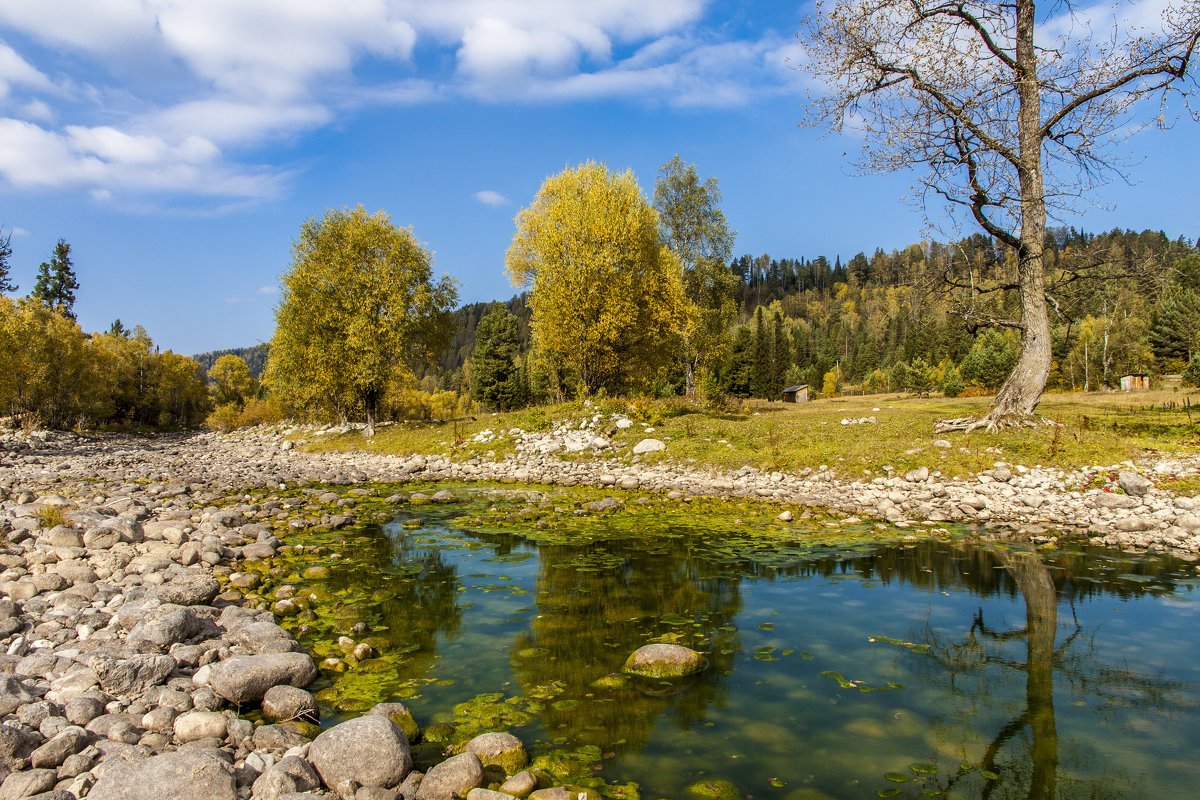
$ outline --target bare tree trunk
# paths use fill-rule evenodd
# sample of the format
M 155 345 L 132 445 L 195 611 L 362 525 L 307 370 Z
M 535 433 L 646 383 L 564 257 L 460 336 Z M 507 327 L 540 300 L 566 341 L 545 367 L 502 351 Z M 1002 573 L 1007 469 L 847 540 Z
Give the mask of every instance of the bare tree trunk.
M 695 378 L 694 361 L 693 357 L 689 354 L 686 359 L 685 372 L 685 396 L 690 398 L 694 397 L 696 393 Z
M 364 398 L 364 403 L 366 415 L 366 426 L 364 432 L 365 437 L 373 437 L 375 433 L 376 411 L 376 400 L 373 394 L 370 394 Z
M 1016 365 L 998 392 L 990 412 L 978 420 L 948 420 L 936 426 L 935 430 L 973 429 L 986 426 L 989 430 L 1031 423 L 1030 419 L 1040 400 L 1050 373 L 1052 358 L 1049 318 L 1046 300 L 1043 255 L 1047 219 L 1042 158 L 1041 111 L 1037 69 L 1037 52 L 1034 45 L 1035 0 L 1017 0 L 1017 35 L 1016 50 L 1019 154 L 1017 167 L 1021 197 L 1021 225 L 1018 249 L 1017 281 L 1021 312 L 1021 351 Z

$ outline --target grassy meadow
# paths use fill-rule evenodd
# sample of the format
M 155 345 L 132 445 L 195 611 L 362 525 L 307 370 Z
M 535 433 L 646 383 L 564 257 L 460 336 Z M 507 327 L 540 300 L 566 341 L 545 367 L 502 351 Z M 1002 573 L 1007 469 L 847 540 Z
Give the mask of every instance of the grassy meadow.
M 489 443 L 472 441 L 479 432 L 546 431 L 561 423 L 578 423 L 598 412 L 627 414 L 635 424 L 613 436 L 617 458 L 651 464 L 662 462 L 726 472 L 747 464 L 764 470 L 796 471 L 825 465 L 840 478 L 850 480 L 886 474 L 885 466 L 902 473 L 922 465 L 956 478 L 993 467 L 996 462 L 1077 470 L 1091 465 L 1106 466 L 1152 457 L 1200 452 L 1200 409 L 1192 392 L 1173 388 L 1133 393 L 1055 393 L 1044 395 L 1039 415 L 1058 424 L 990 433 L 985 430 L 934 434 L 934 423 L 940 419 L 982 414 L 990 397 L 957 398 L 880 395 L 825 397 L 801 404 L 749 400 L 730 409 L 714 410 L 682 400 L 610 399 L 597 401 L 589 408 L 578 402 L 496 414 L 482 413 L 450 422 L 403 422 L 382 426 L 374 439 L 364 439 L 359 431 L 326 437 L 307 446 L 315 450 L 362 450 L 400 454 L 441 453 L 457 459 L 499 459 L 513 450 L 513 438 L 503 435 Z M 668 442 L 665 451 L 633 457 L 631 447 L 647 436 Z M 1191 495 L 1200 490 L 1200 481 L 1180 480 L 1174 490 Z M 843 425 L 841 420 L 871 417 L 877 422 Z M 933 445 L 938 438 L 951 442 L 949 449 Z M 559 453 L 563 457 L 589 459 L 591 455 Z

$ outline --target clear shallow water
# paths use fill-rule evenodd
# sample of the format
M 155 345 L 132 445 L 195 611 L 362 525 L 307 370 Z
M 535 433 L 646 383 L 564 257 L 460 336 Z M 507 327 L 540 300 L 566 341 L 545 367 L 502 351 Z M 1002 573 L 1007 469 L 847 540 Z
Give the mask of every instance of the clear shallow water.
M 811 545 L 751 520 L 743 507 L 722 518 L 676 503 L 582 520 L 559 498 L 560 515 L 541 509 L 547 530 L 515 518 L 526 502 L 478 497 L 470 505 L 406 507 L 395 523 L 338 539 L 328 586 L 343 621 L 367 620 L 389 644 L 388 654 L 336 679 L 326 701 L 341 691 L 345 711 L 382 699 L 403 698 L 424 728 L 436 722 L 463 723 L 462 735 L 500 723 L 522 739 L 534 754 L 579 782 L 636 783 L 641 797 L 681 797 L 694 782 L 731 781 L 742 796 L 804 800 L 875 797 L 1169 798 L 1195 796 L 1200 778 L 1200 646 L 1197 642 L 1197 569 L 1187 562 L 1094 549 L 1037 554 L 955 538 L 871 545 L 852 536 Z M 675 641 L 708 653 L 710 669 L 684 684 L 632 683 L 611 688 L 595 682 L 619 671 L 630 652 L 651 641 Z M 735 512 L 751 523 L 732 525 Z

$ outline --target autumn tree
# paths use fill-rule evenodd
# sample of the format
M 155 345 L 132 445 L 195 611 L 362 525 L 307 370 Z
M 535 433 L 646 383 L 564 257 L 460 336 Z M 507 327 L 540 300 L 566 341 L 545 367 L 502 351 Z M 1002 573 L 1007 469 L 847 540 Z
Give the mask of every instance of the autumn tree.
M 366 418 L 366 436 L 373 435 L 378 405 L 391 383 L 411 371 L 413 365 L 431 363 L 452 335 L 450 311 L 457 299 L 456 283 L 447 276 L 434 280 L 431 254 L 419 244 L 411 229 L 397 228 L 383 210 L 369 216 L 361 205 L 354 209 L 328 210 L 323 217 L 306 220 L 293 246 L 291 267 L 281 276 L 282 296 L 276 311 L 276 330 L 271 343 L 266 382 L 287 403 L 310 414 L 348 414 L 361 412 Z
M 685 373 L 686 396 L 695 395 L 695 373 L 698 368 L 712 368 L 724 354 L 731 340 L 730 328 L 737 311 L 735 296 L 738 281 L 728 268 L 735 236 L 720 208 L 721 196 L 716 177 L 710 177 L 701 182 L 694 165 L 685 163 L 677 154 L 659 168 L 654 195 L 654 205 L 659 214 L 660 229 L 663 240 L 676 256 L 682 269 L 682 282 L 686 301 L 680 340 Z
M 669 361 L 682 317 L 683 295 L 678 261 L 661 239 L 658 214 L 645 198 L 631 171 L 612 173 L 605 165 L 590 161 L 546 179 L 531 205 L 521 210 L 516 219 L 517 228 L 506 256 L 506 268 L 515 285 L 529 288 L 534 346 L 575 371 L 582 390 L 620 392 Z
M 804 123 L 827 126 L 836 132 L 852 128 L 864 143 L 861 164 L 866 171 L 885 172 L 925 168 L 916 177 L 919 201 L 942 201 L 969 214 L 976 224 L 1016 255 L 999 284 L 978 289 L 1014 291 L 1018 297 L 1016 318 L 988 316 L 977 321 L 1017 329 L 1021 339 L 1020 356 L 984 418 L 947 421 L 941 429 L 1024 424 L 1036 408 L 1046 384 L 1052 362 L 1044 251 L 1048 216 L 1069 211 L 1111 173 L 1121 171 L 1112 149 L 1146 114 L 1144 100 L 1163 103 L 1152 114 L 1160 126 L 1168 124 L 1165 103 L 1172 92 L 1186 90 L 1200 33 L 1200 4 L 1193 0 L 1168 4 L 1159 23 L 1143 28 L 1120 20 L 1104 31 L 1066 3 L 1039 11 L 1035 0 L 837 0 L 808 20 L 799 36 L 807 53 L 804 67 L 828 90 L 813 102 Z
M 57 242 L 50 260 L 40 264 L 32 297 L 38 300 L 47 308 L 74 320 L 75 291 L 79 288 L 70 254 L 70 245 L 61 238 Z
M 253 397 L 257 389 L 257 383 L 251 374 L 246 361 L 235 355 L 230 354 L 219 357 L 209 370 L 207 376 L 212 388 L 213 399 L 218 405 L 233 404 L 240 406 Z

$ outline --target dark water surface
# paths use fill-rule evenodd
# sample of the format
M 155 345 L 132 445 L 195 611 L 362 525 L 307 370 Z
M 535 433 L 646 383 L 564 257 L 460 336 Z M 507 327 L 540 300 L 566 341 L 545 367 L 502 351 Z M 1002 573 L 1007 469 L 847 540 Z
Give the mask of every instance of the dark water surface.
M 333 571 L 325 582 L 337 620 L 367 620 L 386 655 L 328 681 L 321 700 L 349 715 L 381 699 L 404 699 L 424 728 L 441 721 L 459 724 L 458 739 L 495 727 L 508 728 L 566 780 L 592 786 L 635 783 L 642 798 L 683 797 L 695 782 L 731 781 L 740 796 L 802 800 L 887 797 L 1020 798 L 1175 798 L 1200 796 L 1200 641 L 1197 567 L 1172 558 L 1090 548 L 1037 553 L 952 535 L 903 542 L 901 531 L 880 532 L 890 543 L 864 542 L 863 527 L 833 533 L 819 521 L 785 530 L 766 521 L 779 510 L 661 503 L 587 518 L 572 513 L 583 504 L 561 493 L 541 502 L 477 493 L 467 505 L 403 507 L 395 523 L 310 542 Z M 610 679 L 633 650 L 652 641 L 675 641 L 708 654 L 708 670 L 682 685 Z M 312 646 L 334 652 L 328 635 L 316 642 Z

